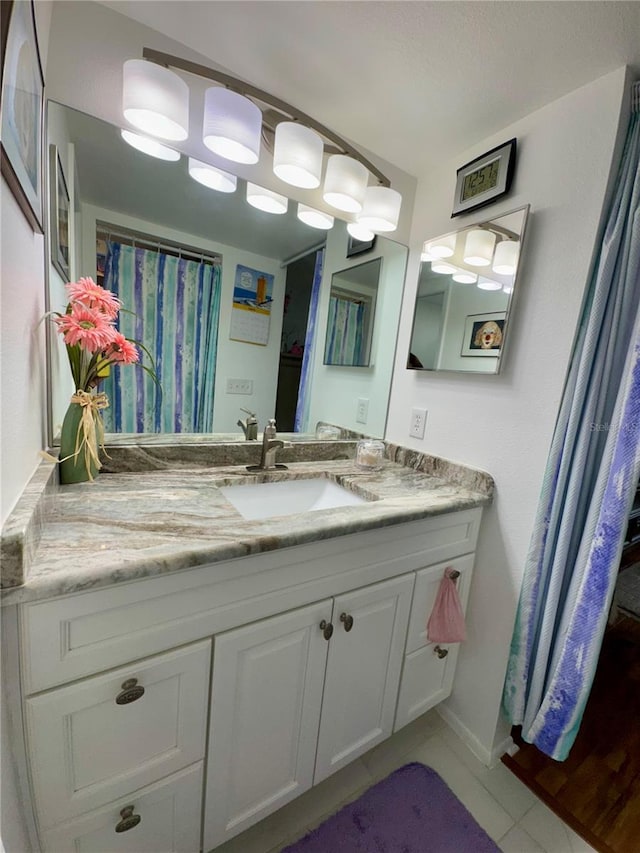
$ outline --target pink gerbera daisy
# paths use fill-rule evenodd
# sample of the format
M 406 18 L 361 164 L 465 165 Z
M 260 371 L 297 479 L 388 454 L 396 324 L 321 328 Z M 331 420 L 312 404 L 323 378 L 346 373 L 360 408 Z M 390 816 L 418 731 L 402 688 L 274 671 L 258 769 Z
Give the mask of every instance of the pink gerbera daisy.
M 55 318 L 58 329 L 67 345 L 78 345 L 83 349 L 91 353 L 99 352 L 106 349 L 113 341 L 116 330 L 105 314 L 76 302 L 72 305 L 72 309 L 70 313 Z
M 119 332 L 115 332 L 113 339 L 108 349 L 105 353 L 105 357 L 111 361 L 126 364 L 135 363 L 139 361 L 139 352 L 135 345 Z
M 93 309 L 102 313 L 112 320 L 116 317 L 121 306 L 120 300 L 109 291 L 98 285 L 90 278 L 80 278 L 78 282 L 66 284 L 66 289 L 69 295 L 71 302 L 78 302 L 87 307 Z

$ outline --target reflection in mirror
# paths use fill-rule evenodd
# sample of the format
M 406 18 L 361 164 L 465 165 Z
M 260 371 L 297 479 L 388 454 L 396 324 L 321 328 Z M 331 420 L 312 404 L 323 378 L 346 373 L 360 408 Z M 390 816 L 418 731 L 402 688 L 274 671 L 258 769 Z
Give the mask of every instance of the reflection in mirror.
M 336 272 L 332 275 L 324 359 L 324 364 L 361 367 L 369 366 L 377 293 L 380 274 L 381 258 Z
M 517 288 L 517 274 L 529 205 L 491 220 L 481 222 L 425 242 L 422 257 L 410 347 L 407 360 L 407 368 L 428 370 L 499 373 L 514 296 Z
M 147 323 L 152 334 L 150 351 L 165 372 L 161 405 L 146 377 L 128 387 L 116 388 L 117 368 L 105 389 L 113 405 L 106 428 L 129 433 L 198 431 L 242 438 L 238 425 L 246 410 L 255 413 L 260 427 L 278 411 L 280 431 L 293 430 L 300 383 L 307 382 L 307 399 L 323 395 L 327 377 L 321 376 L 316 360 L 308 373 L 301 369 L 305 350 L 324 352 L 325 324 L 317 322 L 318 347 L 307 333 L 313 325 L 308 317 L 312 296 L 323 306 L 335 265 L 327 260 L 341 255 L 346 266 L 346 224 L 337 220 L 331 232 L 307 226 L 296 217 L 294 202 L 283 215 L 273 215 L 248 205 L 245 198 L 245 181 L 238 179 L 236 193 L 217 192 L 190 177 L 187 157 L 161 161 L 124 143 L 118 127 L 64 106 L 49 101 L 47 119 L 48 143 L 58 149 L 71 199 L 69 247 L 71 281 L 88 275 L 119 293 L 126 306 Z M 49 378 L 50 440 L 53 444 L 73 390 L 66 355 L 57 334 L 50 339 Z M 66 304 L 65 283 L 52 264 L 49 269 L 49 309 L 61 312 Z M 387 382 L 375 380 L 370 390 L 372 409 L 380 410 L 383 431 L 389 388 Z M 306 418 L 297 425 L 300 431 L 313 433 L 316 420 L 325 419 L 324 409 L 313 408 L 313 423 L 307 401 Z M 351 426 L 353 401 L 350 395 L 348 411 L 327 413 L 338 426 Z M 395 340 L 399 314 L 384 319 L 387 336 Z M 379 237 L 379 258 L 398 244 Z M 173 274 L 170 284 L 156 277 L 159 267 Z M 142 413 L 134 409 L 141 398 L 154 404 Z M 139 339 L 134 317 L 127 335 Z M 388 287 L 402 291 L 403 275 Z M 326 392 L 335 401 L 340 395 L 332 388 Z M 205 418 L 203 404 L 211 407 Z

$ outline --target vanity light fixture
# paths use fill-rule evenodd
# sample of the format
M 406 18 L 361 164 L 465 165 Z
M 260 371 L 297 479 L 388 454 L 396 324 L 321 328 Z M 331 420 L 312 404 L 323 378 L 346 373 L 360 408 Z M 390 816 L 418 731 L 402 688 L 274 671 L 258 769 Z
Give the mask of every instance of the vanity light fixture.
M 172 162 L 180 161 L 181 154 L 173 149 L 155 140 L 122 128 L 121 135 L 123 140 L 136 149 L 146 154 L 165 161 Z
M 273 170 L 280 179 L 295 186 L 312 189 L 320 185 L 323 157 L 329 155 L 323 192 L 326 203 L 343 211 L 358 214 L 358 223 L 370 232 L 390 232 L 397 228 L 402 195 L 390 188 L 390 181 L 376 166 L 346 140 L 301 110 L 246 82 L 209 67 L 145 47 L 142 53 L 143 59 L 125 61 L 123 100 L 125 119 L 154 136 L 182 142 L 188 135 L 188 85 L 171 68 L 212 81 L 217 84 L 206 89 L 202 137 L 204 144 L 219 156 L 247 165 L 258 163 L 261 144 L 274 152 Z M 371 178 L 375 183 L 368 187 Z
M 284 196 L 247 181 L 247 189 L 246 194 L 247 202 L 256 208 L 265 212 L 276 214 L 285 214 L 288 208 L 288 199 Z
M 192 178 L 210 189 L 226 193 L 232 193 L 236 190 L 237 184 L 237 177 L 216 167 L 193 158 L 188 158 L 188 170 L 189 174 Z
M 347 231 L 351 237 L 357 240 L 365 242 L 369 242 L 373 240 L 375 236 L 374 232 L 355 222 L 351 222 L 347 224 Z
M 281 122 L 276 126 L 275 133 L 273 161 L 273 171 L 282 180 L 294 186 L 305 188 L 315 188 L 319 186 L 322 169 L 324 148 L 322 138 L 313 130 L 297 122 Z
M 456 273 L 457 269 L 456 267 L 439 259 L 431 262 L 431 268 L 433 272 L 441 274 L 451 274 Z
M 125 61 L 123 69 L 123 113 L 126 120 L 139 130 L 168 141 L 181 141 L 188 138 L 189 90 L 187 84 L 176 74 L 163 66 L 141 60 L 133 59 Z
M 452 275 L 453 281 L 464 284 L 476 284 L 478 280 L 478 274 L 463 270 L 458 270 Z
M 375 232 L 391 232 L 397 228 L 401 204 L 401 194 L 389 187 L 377 186 L 369 186 L 366 190 L 362 210 L 357 217 L 357 222 Z
M 505 294 L 511 294 L 514 288 L 512 283 L 509 284 L 505 284 L 502 289 Z
M 474 229 L 468 233 L 466 238 L 463 258 L 465 263 L 471 266 L 483 267 L 491 264 L 496 238 L 495 233 L 489 230 L 479 229 Z
M 492 267 L 494 272 L 503 275 L 514 275 L 516 270 L 519 252 L 519 241 L 509 240 L 502 240 L 496 245 Z
M 323 199 L 331 206 L 342 211 L 353 213 L 359 213 L 362 209 L 368 178 L 368 170 L 362 163 L 348 156 L 337 154 L 331 156 L 328 160 L 324 184 Z
M 478 288 L 489 291 L 502 290 L 502 285 L 501 283 L 482 276 L 480 276 L 477 285 Z
M 432 256 L 440 258 L 446 258 L 454 255 L 456 243 L 456 234 L 451 234 L 425 244 L 426 250 Z
M 324 212 L 313 208 L 301 203 L 298 203 L 297 218 L 306 224 L 312 227 L 325 230 L 331 229 L 334 224 L 334 217 Z

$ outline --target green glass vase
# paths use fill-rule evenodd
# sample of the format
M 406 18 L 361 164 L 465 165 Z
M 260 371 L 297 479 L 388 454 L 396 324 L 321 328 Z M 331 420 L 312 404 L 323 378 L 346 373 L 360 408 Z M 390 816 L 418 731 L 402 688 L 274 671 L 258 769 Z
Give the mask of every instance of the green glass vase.
M 98 468 L 93 458 L 89 458 L 88 466 L 84 446 L 74 458 L 78 433 L 82 418 L 82 406 L 77 403 L 70 403 L 62 424 L 60 441 L 59 472 L 61 484 L 71 484 L 89 481 L 97 476 Z

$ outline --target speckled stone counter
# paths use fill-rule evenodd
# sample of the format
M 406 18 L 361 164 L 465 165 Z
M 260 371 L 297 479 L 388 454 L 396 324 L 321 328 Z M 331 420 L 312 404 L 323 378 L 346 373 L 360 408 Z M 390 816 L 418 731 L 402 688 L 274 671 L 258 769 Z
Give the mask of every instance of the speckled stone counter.
M 353 449 L 350 442 L 326 442 L 334 447 L 323 451 L 333 458 L 316 461 L 290 461 L 288 470 L 255 474 L 238 464 L 210 467 L 194 464 L 194 458 L 156 470 L 141 470 L 141 454 L 122 455 L 123 473 L 101 474 L 96 482 L 50 489 L 39 504 L 38 542 L 30 554 L 30 566 L 24 584 L 2 590 L 2 604 L 31 601 L 137 579 L 414 520 L 433 515 L 477 507 L 490 502 L 494 484 L 489 474 L 388 444 L 384 467 L 376 472 L 359 470 L 352 459 L 338 458 Z M 325 476 L 367 499 L 364 504 L 253 521 L 245 520 L 218 490 L 222 486 L 245 482 Z M 151 469 L 161 458 L 152 453 L 146 461 Z M 318 451 L 308 447 L 301 455 L 312 455 Z

